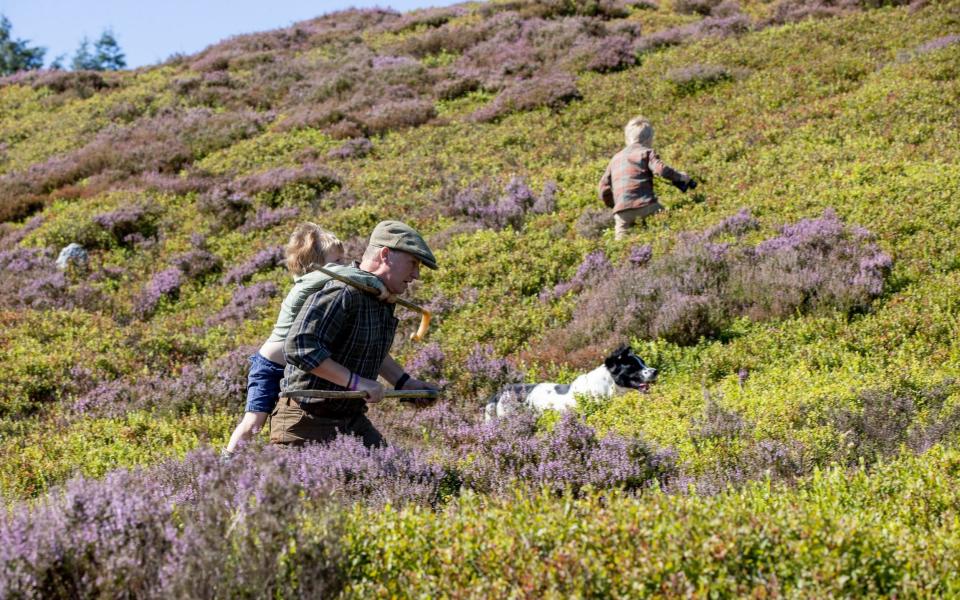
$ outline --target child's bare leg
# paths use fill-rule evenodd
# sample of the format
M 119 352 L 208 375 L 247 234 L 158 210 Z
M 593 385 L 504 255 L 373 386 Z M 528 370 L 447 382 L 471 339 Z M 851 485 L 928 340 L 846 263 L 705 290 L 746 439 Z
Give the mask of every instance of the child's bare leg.
M 263 412 L 246 412 L 232 434 L 225 451 L 230 453 L 234 452 L 240 444 L 247 444 L 262 428 L 268 415 Z

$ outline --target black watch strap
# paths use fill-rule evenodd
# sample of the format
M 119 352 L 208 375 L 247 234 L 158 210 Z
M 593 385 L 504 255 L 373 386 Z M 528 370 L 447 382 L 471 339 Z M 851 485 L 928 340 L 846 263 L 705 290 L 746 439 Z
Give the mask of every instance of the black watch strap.
M 399 390 L 403 388 L 403 387 L 410 378 L 410 375 L 404 372 L 397 380 L 394 386 L 394 390 Z

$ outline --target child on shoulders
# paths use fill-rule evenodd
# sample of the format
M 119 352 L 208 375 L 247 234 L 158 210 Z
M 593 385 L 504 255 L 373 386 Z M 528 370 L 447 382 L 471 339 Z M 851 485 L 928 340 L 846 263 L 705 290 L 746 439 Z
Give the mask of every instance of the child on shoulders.
M 378 277 L 354 267 L 342 265 L 344 251 L 342 242 L 332 233 L 313 223 L 306 222 L 297 226 L 285 247 L 286 266 L 294 278 L 294 285 L 283 301 L 273 332 L 256 354 L 250 357 L 251 367 L 248 375 L 246 412 L 232 434 L 227 446 L 223 452 L 224 456 L 231 456 L 240 445 L 247 443 L 262 427 L 276 406 L 286 363 L 283 352 L 284 341 L 300 309 L 308 297 L 321 289 L 332 278 L 312 268 L 316 264 L 324 264 L 324 268 L 381 291 L 379 299 L 390 302 L 393 298 Z

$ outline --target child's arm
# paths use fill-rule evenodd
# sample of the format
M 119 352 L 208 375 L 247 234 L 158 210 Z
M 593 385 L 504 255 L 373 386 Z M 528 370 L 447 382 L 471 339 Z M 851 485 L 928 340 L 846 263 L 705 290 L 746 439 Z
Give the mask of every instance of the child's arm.
M 685 183 L 690 181 L 690 177 L 684 173 L 674 169 L 663 162 L 655 152 L 651 150 L 648 159 L 648 165 L 651 171 L 656 175 L 675 183 Z

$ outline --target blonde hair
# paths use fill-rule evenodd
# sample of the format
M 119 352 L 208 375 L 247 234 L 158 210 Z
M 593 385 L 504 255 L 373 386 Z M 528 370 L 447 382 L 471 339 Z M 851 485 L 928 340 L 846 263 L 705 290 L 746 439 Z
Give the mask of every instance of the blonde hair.
M 652 147 L 654 132 L 653 127 L 647 119 L 641 116 L 638 116 L 631 119 L 625 127 L 624 132 L 626 145 L 639 144 L 646 147 Z
M 302 275 L 308 272 L 313 264 L 325 264 L 332 250 L 344 251 L 342 242 L 331 232 L 311 222 L 306 222 L 298 225 L 292 234 L 284 249 L 287 268 L 293 275 Z

